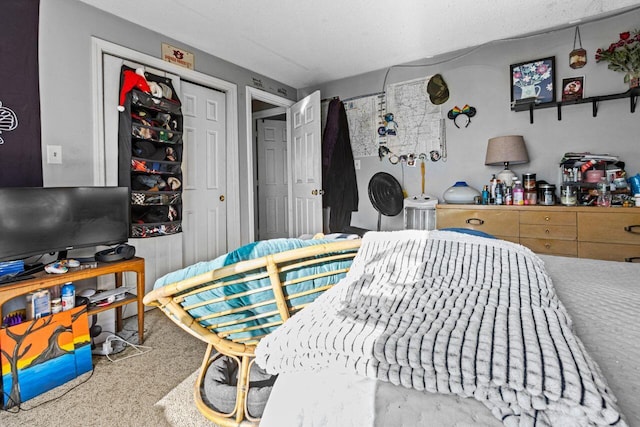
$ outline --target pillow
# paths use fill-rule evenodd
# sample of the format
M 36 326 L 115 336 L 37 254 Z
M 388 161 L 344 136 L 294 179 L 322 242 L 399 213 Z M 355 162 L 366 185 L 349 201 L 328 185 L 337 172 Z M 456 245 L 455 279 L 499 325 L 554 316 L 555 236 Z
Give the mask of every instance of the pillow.
M 449 228 L 444 228 L 439 230 L 444 231 L 449 231 L 461 233 L 466 234 L 493 239 L 497 239 L 496 237 L 490 234 L 477 230 L 462 228 L 451 227 Z
M 185 307 L 215 298 L 218 302 L 210 303 L 187 310 L 194 319 L 205 318 L 199 322 L 205 327 L 210 327 L 226 321 L 236 322 L 243 319 L 266 313 L 278 311 L 275 302 L 264 305 L 260 304 L 275 298 L 272 291 L 252 293 L 251 290 L 270 286 L 269 277 L 263 279 L 212 289 L 186 297 L 182 304 Z M 211 261 L 200 262 L 168 274 L 158 279 L 154 284 L 156 288 L 242 261 L 257 258 L 275 253 L 336 241 L 331 239 L 317 239 L 307 240 L 291 238 L 281 238 L 250 243 Z M 303 294 L 288 300 L 290 307 L 312 302 L 320 293 L 305 294 L 306 291 L 337 283 L 347 273 L 341 272 L 292 284 L 283 289 L 285 296 Z M 350 267 L 353 259 L 333 260 L 314 265 L 300 267 L 281 274 L 281 281 L 290 281 L 313 274 L 326 273 Z M 227 338 L 233 340 L 268 334 L 278 327 L 268 325 L 279 320 L 279 314 L 245 321 L 243 324 L 250 330 L 230 333 Z M 211 315 L 253 305 L 257 305 L 249 310 L 233 312 L 223 316 L 207 319 Z M 238 325 L 214 327 L 215 332 L 238 331 Z M 247 291 L 244 296 L 225 299 L 226 295 Z M 222 280 L 228 281 L 244 277 L 246 273 L 241 273 Z

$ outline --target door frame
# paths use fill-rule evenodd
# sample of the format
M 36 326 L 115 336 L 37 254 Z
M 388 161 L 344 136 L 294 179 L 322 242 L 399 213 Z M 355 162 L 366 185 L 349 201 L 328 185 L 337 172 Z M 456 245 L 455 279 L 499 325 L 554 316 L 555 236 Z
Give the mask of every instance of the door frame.
M 269 103 L 278 107 L 283 107 L 288 109 L 296 102 L 264 91 L 250 86 L 246 86 L 246 128 L 247 176 L 248 205 L 249 237 L 249 241 L 255 241 L 255 203 L 254 203 L 256 183 L 254 173 L 254 143 L 255 139 L 254 130 L 254 124 L 252 108 L 252 101 L 257 100 Z M 287 113 L 287 144 L 289 147 L 290 141 L 290 114 Z
M 92 52 L 92 82 L 94 130 L 93 145 L 93 164 L 94 186 L 106 186 L 105 147 L 102 83 L 103 79 L 103 55 L 107 54 L 127 60 L 141 63 L 149 66 L 178 76 L 182 79 L 221 91 L 225 94 L 227 159 L 226 163 L 227 187 L 227 247 L 231 248 L 240 246 L 241 242 L 240 211 L 239 158 L 237 85 L 196 71 L 184 68 L 155 57 L 91 36 Z M 253 235 L 253 227 L 249 231 Z

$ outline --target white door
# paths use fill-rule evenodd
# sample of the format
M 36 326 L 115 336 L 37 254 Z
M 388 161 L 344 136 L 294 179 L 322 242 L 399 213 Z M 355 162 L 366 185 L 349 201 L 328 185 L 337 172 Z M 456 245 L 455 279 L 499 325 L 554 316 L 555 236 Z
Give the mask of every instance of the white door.
M 287 121 L 259 119 L 257 123 L 258 192 L 258 239 L 263 240 L 275 238 L 288 237 L 288 176 L 287 153 Z
M 183 118 L 183 258 L 184 265 L 190 265 L 196 262 L 212 259 L 227 252 L 226 213 L 226 158 L 225 93 L 181 80 L 181 95 Z
M 322 188 L 321 125 L 320 92 L 316 91 L 292 106 L 288 112 L 288 120 L 291 124 L 290 157 L 290 195 L 291 202 L 290 237 L 298 237 L 304 234 L 315 234 L 323 231 L 322 214 Z

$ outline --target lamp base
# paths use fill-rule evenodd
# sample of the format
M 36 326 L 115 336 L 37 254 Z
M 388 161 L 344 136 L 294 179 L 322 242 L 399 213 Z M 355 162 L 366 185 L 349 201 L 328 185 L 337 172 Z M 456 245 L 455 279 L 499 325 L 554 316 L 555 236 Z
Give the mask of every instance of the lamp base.
M 508 169 L 504 169 L 499 173 L 495 177 L 507 186 L 510 187 L 513 185 L 513 181 L 518 177 L 515 173 Z

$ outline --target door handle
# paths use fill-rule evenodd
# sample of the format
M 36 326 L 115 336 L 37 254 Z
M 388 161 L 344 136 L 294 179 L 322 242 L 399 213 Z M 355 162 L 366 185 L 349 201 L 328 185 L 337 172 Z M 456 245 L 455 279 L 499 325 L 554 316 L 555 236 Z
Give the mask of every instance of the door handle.
M 225 197 L 224 195 L 220 195 L 219 199 L 222 203 L 223 202 L 225 201 Z
M 312 190 L 311 194 L 314 195 L 318 195 L 318 191 L 319 190 L 315 189 L 313 190 Z

